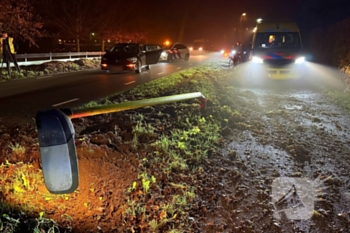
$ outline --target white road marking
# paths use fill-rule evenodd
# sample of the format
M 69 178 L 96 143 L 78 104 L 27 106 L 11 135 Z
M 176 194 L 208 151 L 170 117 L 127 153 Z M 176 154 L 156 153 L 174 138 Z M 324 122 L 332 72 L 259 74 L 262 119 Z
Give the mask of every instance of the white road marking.
M 165 73 L 163 72 L 161 72 L 156 75 L 161 75 Z
M 75 99 L 68 100 L 63 102 L 52 105 L 54 107 L 55 107 L 66 104 L 72 102 L 79 100 L 79 98 L 75 98 Z
M 131 81 L 131 82 L 126 83 L 123 85 L 129 85 L 133 83 L 135 83 L 135 81 Z
M 36 78 L 38 79 L 42 79 L 46 78 L 53 77 L 52 74 L 51 76 L 46 76 Z
M 177 67 L 177 69 L 181 69 L 181 67 Z

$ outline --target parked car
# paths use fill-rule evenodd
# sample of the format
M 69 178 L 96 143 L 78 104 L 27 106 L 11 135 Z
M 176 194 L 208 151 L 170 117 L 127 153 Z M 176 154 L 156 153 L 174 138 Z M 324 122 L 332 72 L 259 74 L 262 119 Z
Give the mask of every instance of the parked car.
M 118 72 L 129 70 L 134 71 L 137 73 L 141 73 L 143 68 L 150 69 L 150 64 L 156 64 L 159 60 L 161 54 L 163 50 L 159 45 L 151 44 L 146 45 L 137 43 L 119 43 L 112 46 L 101 59 L 101 70 L 107 72 Z
M 178 43 L 164 47 L 162 54 L 161 52 L 160 60 L 170 62 L 177 59 L 182 59 L 186 61 L 188 61 L 190 57 L 190 51 L 187 46 L 184 45 L 179 43 Z

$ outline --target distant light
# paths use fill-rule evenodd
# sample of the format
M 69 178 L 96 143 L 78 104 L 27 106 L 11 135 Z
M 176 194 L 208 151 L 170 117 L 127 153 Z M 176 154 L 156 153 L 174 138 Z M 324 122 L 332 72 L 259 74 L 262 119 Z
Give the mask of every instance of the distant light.
M 253 30 L 253 32 L 256 32 L 257 31 L 257 27 L 256 26 Z
M 169 40 L 165 41 L 165 43 L 163 44 L 168 45 L 171 43 L 168 41 Z
M 94 32 L 90 34 L 93 36 L 96 34 Z
M 242 13 L 242 16 L 246 16 L 246 13 Z
M 108 40 L 108 43 L 110 43 L 110 40 Z
M 261 17 L 260 19 L 259 17 L 257 20 L 257 23 L 261 23 L 262 21 Z

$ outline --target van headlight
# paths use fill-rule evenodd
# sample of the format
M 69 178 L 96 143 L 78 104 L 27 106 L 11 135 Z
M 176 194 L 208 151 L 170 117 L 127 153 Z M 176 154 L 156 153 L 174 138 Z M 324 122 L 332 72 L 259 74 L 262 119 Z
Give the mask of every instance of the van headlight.
M 166 52 L 162 52 L 161 55 L 162 57 L 163 55 L 163 57 L 167 55 L 167 53 Z
M 258 57 L 254 56 L 253 55 L 252 60 L 254 63 L 258 63 L 262 64 L 263 63 L 263 59 L 262 59 Z
M 295 64 L 300 64 L 305 62 L 305 57 L 300 57 L 295 60 Z

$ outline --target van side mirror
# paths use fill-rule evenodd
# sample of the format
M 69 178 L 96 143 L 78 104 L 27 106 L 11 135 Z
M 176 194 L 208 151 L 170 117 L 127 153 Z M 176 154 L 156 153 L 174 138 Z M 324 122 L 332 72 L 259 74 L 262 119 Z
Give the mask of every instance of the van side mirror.
M 36 123 L 38 131 L 38 136 L 40 149 L 41 163 L 46 187 L 52 194 L 61 194 L 72 193 L 77 189 L 79 182 L 78 164 L 74 136 L 75 133 L 73 125 L 69 117 L 61 111 L 56 109 L 41 111 L 36 114 Z

